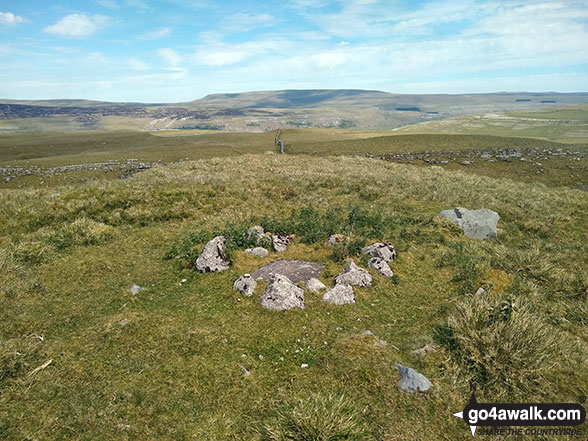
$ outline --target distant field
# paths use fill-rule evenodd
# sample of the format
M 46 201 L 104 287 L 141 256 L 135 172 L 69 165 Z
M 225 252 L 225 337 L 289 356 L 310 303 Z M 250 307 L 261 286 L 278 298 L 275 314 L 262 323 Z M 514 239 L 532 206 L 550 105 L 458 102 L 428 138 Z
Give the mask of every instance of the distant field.
M 406 134 L 407 133 L 472 134 L 539 138 L 568 143 L 588 143 L 588 106 L 582 105 L 544 110 L 503 113 L 499 114 L 495 113 L 460 116 L 448 119 L 421 123 L 396 129 L 395 132 Z

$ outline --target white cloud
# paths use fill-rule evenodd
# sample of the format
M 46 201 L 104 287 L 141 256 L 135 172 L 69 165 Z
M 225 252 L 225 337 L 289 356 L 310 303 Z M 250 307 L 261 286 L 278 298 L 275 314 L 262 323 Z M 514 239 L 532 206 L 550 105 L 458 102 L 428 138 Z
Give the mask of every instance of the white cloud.
M 120 5 L 114 0 L 97 0 L 97 3 L 102 6 L 109 9 L 120 9 Z
M 260 14 L 238 13 L 228 17 L 223 23 L 228 30 L 245 32 L 251 30 L 271 26 L 275 23 L 275 19 L 272 15 L 264 13 Z
M 44 31 L 51 34 L 68 37 L 86 37 L 92 35 L 102 28 L 109 24 L 111 20 L 109 17 L 98 14 L 91 16 L 83 14 L 71 14 L 64 17 L 54 24 L 45 28 Z
M 182 56 L 180 55 L 174 50 L 170 48 L 162 48 L 157 51 L 157 52 L 169 65 L 174 66 L 178 65 L 182 60 Z
M 9 12 L 0 12 L 0 25 L 13 25 L 25 22 L 25 18 L 22 17 L 14 14 L 15 13 Z
M 165 27 L 163 28 L 162 28 L 151 30 L 139 36 L 139 39 L 148 40 L 154 40 L 162 38 L 171 34 L 173 28 Z
M 149 65 L 142 61 L 134 57 L 131 57 L 128 62 L 130 67 L 135 70 L 141 71 L 145 71 L 150 69 Z
M 226 66 L 238 63 L 246 59 L 247 55 L 245 52 L 233 50 L 205 50 L 203 51 L 199 51 L 196 55 L 196 61 L 201 64 L 212 67 L 219 67 Z

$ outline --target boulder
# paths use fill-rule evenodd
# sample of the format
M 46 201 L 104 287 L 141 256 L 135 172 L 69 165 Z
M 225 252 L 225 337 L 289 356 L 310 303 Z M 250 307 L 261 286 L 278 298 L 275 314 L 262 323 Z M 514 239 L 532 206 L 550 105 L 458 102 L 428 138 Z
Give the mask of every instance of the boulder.
M 391 278 L 394 274 L 389 265 L 386 261 L 381 258 L 377 257 L 372 257 L 368 263 L 368 267 L 372 268 L 379 272 L 383 276 Z
M 487 209 L 470 210 L 460 207 L 450 210 L 444 210 L 440 212 L 440 215 L 458 225 L 464 232 L 467 237 L 480 240 L 485 240 L 497 237 L 497 224 L 500 217 L 497 212 Z
M 411 368 L 402 365 L 398 363 L 396 363 L 400 373 L 400 379 L 398 383 L 399 387 L 404 390 L 411 392 L 419 391 L 424 392 L 428 390 L 433 384 L 423 375 Z
M 268 250 L 262 247 L 257 247 L 253 248 L 249 248 L 245 250 L 245 253 L 249 254 L 256 257 L 264 257 L 268 255 Z
M 292 242 L 292 238 L 290 235 L 284 234 L 274 234 L 271 236 L 271 240 L 273 248 L 276 252 L 282 252 L 286 250 L 288 245 Z
M 323 297 L 323 301 L 340 305 L 347 304 L 351 304 L 355 303 L 354 291 L 351 285 L 347 284 L 336 284 L 334 288 L 327 290 Z
M 319 292 L 319 291 L 327 288 L 326 285 L 316 278 L 313 277 L 306 281 L 306 287 L 309 291 L 314 292 Z
M 396 259 L 398 253 L 394 246 L 388 242 L 377 242 L 362 249 L 362 254 L 367 254 L 373 257 L 379 258 L 383 260 L 388 263 Z
M 251 296 L 254 292 L 257 286 L 257 283 L 253 277 L 249 274 L 244 274 L 235 281 L 233 285 L 233 289 L 243 292 L 247 296 Z
M 372 281 L 372 277 L 368 271 L 357 266 L 353 261 L 354 260 L 349 260 L 347 265 L 343 271 L 335 278 L 335 283 L 342 285 L 353 285 L 363 287 L 367 287 L 371 286 Z
M 261 306 L 268 309 L 277 310 L 285 310 L 297 307 L 303 309 L 304 309 L 304 293 L 303 289 L 294 284 L 288 277 L 278 274 L 273 274 L 269 283 L 265 291 L 261 297 Z
M 197 270 L 203 273 L 210 272 L 217 272 L 225 270 L 229 268 L 225 246 L 226 244 L 226 238 L 223 236 L 217 236 L 208 242 L 204 248 L 204 249 L 196 261 Z

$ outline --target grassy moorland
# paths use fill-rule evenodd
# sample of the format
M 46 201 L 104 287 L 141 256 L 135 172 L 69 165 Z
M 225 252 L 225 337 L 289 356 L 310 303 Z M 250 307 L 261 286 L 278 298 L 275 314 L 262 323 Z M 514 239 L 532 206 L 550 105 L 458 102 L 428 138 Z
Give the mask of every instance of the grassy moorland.
M 264 152 L 272 148 L 273 134 L 264 134 L 257 153 L 224 141 L 216 144 L 243 155 L 198 159 L 152 169 L 125 180 L 101 180 L 43 188 L 14 189 L 0 192 L 0 439 L 125 440 L 407 440 L 472 439 L 468 426 L 450 414 L 462 410 L 469 398 L 468 383 L 477 383 L 479 401 L 518 402 L 573 402 L 588 394 L 588 297 L 587 238 L 588 195 L 580 191 L 490 177 L 435 166 L 419 167 L 374 159 L 300 154 L 281 156 Z M 385 239 L 399 248 L 394 281 L 375 275 L 373 288 L 356 290 L 357 304 L 342 306 L 324 304 L 319 296 L 306 292 L 306 309 L 275 312 L 260 308 L 261 285 L 252 297 L 244 297 L 230 288 L 237 277 L 279 257 L 322 261 L 326 266 L 321 278 L 329 286 L 348 256 L 362 262 L 356 251 L 364 243 Z M 498 239 L 481 243 L 465 238 L 458 228 L 438 216 L 439 210 L 456 206 L 493 209 L 501 215 Z M 285 253 L 258 259 L 243 253 L 242 231 L 258 222 L 271 232 L 296 232 L 296 241 Z M 199 274 L 192 265 L 207 238 L 219 231 L 233 238 L 231 269 L 218 274 Z M 416 368 L 434 383 L 429 394 L 407 394 L 398 389 L 397 362 Z M 345 247 L 330 249 L 323 244 L 332 232 L 348 232 L 352 239 Z M 421 357 L 410 352 L 433 341 L 438 350 Z M 122 147 L 103 154 L 90 143 L 87 155 L 123 155 Z M 143 147 L 146 155 L 165 151 L 155 144 Z M 182 153 L 202 154 L 196 144 L 189 144 Z M 130 289 L 134 283 L 146 289 L 133 296 Z M 76 152 L 72 149 L 63 152 L 68 161 Z M 17 150 L 11 151 L 12 161 L 20 160 Z M 473 295 L 482 286 L 489 294 Z M 244 377 L 241 366 L 252 373 Z M 163 137 L 152 142 L 171 142 Z

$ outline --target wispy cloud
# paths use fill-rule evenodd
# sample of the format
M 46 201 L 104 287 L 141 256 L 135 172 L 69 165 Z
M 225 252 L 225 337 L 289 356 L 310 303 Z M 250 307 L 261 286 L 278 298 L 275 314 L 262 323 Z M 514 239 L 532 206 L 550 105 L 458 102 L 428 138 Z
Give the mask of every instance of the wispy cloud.
M 84 14 L 71 14 L 64 17 L 54 24 L 45 28 L 44 31 L 51 34 L 66 37 L 84 37 L 91 36 L 110 23 L 111 18 L 103 15 L 98 14 L 91 16 Z
M 168 36 L 172 33 L 173 29 L 169 27 L 164 27 L 162 28 L 154 29 L 146 32 L 138 37 L 139 39 L 144 40 L 154 40 L 162 38 Z
M 97 0 L 97 4 L 98 4 L 106 8 L 116 10 L 116 9 L 120 9 L 120 5 L 114 0 Z
M 276 20 L 272 15 L 265 13 L 258 14 L 244 13 L 238 13 L 230 16 L 222 23 L 228 30 L 245 32 L 254 29 L 258 29 L 274 25 Z
M 182 60 L 182 56 L 181 56 L 174 50 L 170 48 L 162 48 L 157 50 L 158 55 L 163 58 L 166 63 L 172 66 L 175 66 L 179 64 Z
M 131 57 L 128 62 L 130 67 L 135 70 L 140 71 L 145 71 L 150 69 L 149 65 L 146 63 L 134 57 Z
M 24 17 L 13 14 L 15 13 L 9 12 L 0 12 L 0 25 L 13 25 L 25 22 L 26 20 Z

